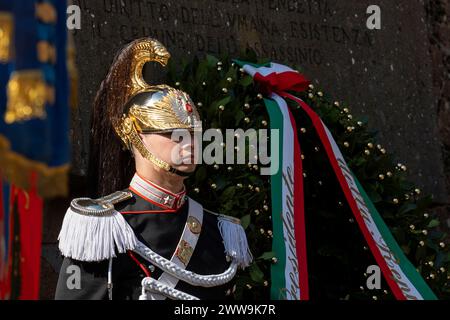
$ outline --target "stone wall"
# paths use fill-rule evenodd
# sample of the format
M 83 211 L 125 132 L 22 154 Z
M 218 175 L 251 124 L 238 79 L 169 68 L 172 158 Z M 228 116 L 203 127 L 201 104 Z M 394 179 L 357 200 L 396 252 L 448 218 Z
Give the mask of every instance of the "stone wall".
M 432 74 L 434 94 L 436 98 L 438 123 L 439 135 L 442 142 L 442 148 L 444 168 L 447 190 L 450 190 L 450 23 L 449 19 L 450 11 L 450 2 L 447 0 L 428 0 L 425 5 L 427 17 L 428 34 L 430 45 L 429 49 L 432 62 Z M 440 216 L 444 226 L 450 231 L 450 202 L 448 198 L 443 204 L 435 209 L 436 213 Z

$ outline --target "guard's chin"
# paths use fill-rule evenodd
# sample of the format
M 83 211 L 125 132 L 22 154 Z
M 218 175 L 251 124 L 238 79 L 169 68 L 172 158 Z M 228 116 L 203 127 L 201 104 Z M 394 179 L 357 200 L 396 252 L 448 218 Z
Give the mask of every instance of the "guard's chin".
M 193 173 L 195 170 L 197 165 L 195 164 L 182 164 L 178 166 L 176 166 L 176 169 L 182 172 L 187 173 Z

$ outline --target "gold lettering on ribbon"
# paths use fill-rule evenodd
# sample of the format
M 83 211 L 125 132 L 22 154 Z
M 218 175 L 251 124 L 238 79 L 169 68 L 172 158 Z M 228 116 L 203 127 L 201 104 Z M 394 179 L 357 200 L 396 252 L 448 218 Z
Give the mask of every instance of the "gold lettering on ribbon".
M 371 223 L 371 219 L 369 211 L 364 202 L 364 201 L 355 184 L 351 174 L 344 160 L 340 158 L 337 158 L 338 163 L 348 184 L 350 188 L 350 190 L 357 204 L 357 206 L 361 213 L 363 218 L 365 219 L 367 223 Z
M 396 270 L 400 268 L 400 261 L 396 259 L 393 253 L 389 248 L 381 236 L 377 240 L 375 233 L 369 226 L 372 225 L 376 228 L 376 226 L 370 214 L 370 212 L 361 194 L 358 189 L 347 165 L 343 159 L 337 158 L 338 163 L 349 186 L 353 197 L 362 216 L 365 221 L 369 231 L 372 236 L 384 259 L 393 276 L 391 279 L 395 281 L 405 297 L 411 300 L 417 300 L 420 298 L 411 294 L 411 289 L 406 283 L 402 281 L 402 275 Z
M 290 288 L 286 288 L 286 292 L 290 297 L 291 299 L 296 300 L 299 298 L 299 274 L 297 264 L 298 262 L 296 248 L 294 226 L 294 202 L 293 187 L 294 183 L 292 175 L 292 171 L 290 166 L 288 166 L 285 172 L 284 170 L 282 175 L 283 181 L 286 186 L 287 193 L 285 201 L 287 211 L 281 214 L 281 216 L 284 228 L 286 232 L 284 239 L 286 245 L 288 245 L 288 249 L 290 254 L 286 262 L 290 265 L 289 272 L 289 278 L 291 281 Z
M 377 241 L 377 246 L 385 253 L 382 253 L 382 254 L 388 266 L 392 272 L 393 276 L 392 278 L 398 285 L 405 297 L 411 300 L 418 300 L 418 297 L 409 294 L 411 291 L 407 284 L 400 280 L 402 279 L 401 274 L 396 270 L 394 266 L 397 265 L 397 267 L 400 263 L 400 262 L 395 256 L 393 253 L 387 246 L 384 242 L 383 242 L 378 243 Z

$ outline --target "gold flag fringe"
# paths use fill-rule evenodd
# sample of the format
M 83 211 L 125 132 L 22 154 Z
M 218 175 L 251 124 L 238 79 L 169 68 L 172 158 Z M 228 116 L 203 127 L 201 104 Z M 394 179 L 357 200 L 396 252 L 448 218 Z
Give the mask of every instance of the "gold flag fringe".
M 0 135 L 0 174 L 2 178 L 20 188 L 24 190 L 30 190 L 30 185 L 31 175 L 33 172 L 37 173 L 37 193 L 43 198 L 64 197 L 68 195 L 68 177 L 70 166 L 69 164 L 56 167 L 50 167 L 43 163 L 31 160 L 11 150 L 9 141 L 4 136 Z

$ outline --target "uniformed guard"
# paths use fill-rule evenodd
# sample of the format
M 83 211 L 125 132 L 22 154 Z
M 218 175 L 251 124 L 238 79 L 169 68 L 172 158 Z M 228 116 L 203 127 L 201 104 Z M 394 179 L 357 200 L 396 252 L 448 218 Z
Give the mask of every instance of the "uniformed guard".
M 146 62 L 155 61 L 165 66 L 170 56 L 161 43 L 151 38 L 137 39 L 123 48 L 115 58 L 109 72 L 96 97 L 96 101 L 102 101 L 102 106 L 92 111 L 110 126 L 103 125 L 104 131 L 112 128 L 117 136 L 115 141 L 108 141 L 108 135 L 99 135 L 100 131 L 92 130 L 99 144 L 116 144 L 120 140 L 134 158 L 135 171 L 128 187 L 99 198 L 78 198 L 73 200 L 65 216 L 59 236 L 59 248 L 64 258 L 59 277 L 55 299 L 131 299 L 152 300 L 175 299 L 187 300 L 208 299 L 224 299 L 232 290 L 231 281 L 239 268 L 248 266 L 252 259 L 245 233 L 238 219 L 211 212 L 186 195 L 184 179 L 195 170 L 193 140 L 188 145 L 172 140 L 173 130 L 187 130 L 191 133 L 201 129 L 201 121 L 195 105 L 185 92 L 165 85 L 149 85 L 143 80 L 142 70 Z M 108 158 L 109 163 L 121 160 L 113 154 L 101 154 L 97 159 Z M 112 174 L 123 175 L 118 169 Z

